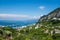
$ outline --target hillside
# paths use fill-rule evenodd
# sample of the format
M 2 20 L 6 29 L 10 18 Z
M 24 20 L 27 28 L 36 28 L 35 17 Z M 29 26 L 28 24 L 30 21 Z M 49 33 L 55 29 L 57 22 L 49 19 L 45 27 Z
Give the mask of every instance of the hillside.
M 60 18 L 60 8 L 58 8 L 54 10 L 46 15 L 42 16 L 39 20 L 38 22 L 47 21 L 54 18 Z
M 60 19 L 59 21 L 60 15 L 60 8 L 58 8 L 48 14 L 41 17 L 36 24 L 37 25 L 31 25 L 21 28 L 23 27 L 16 29 L 9 27 L 2 27 L 4 28 L 0 27 L 0 40 L 60 40 Z

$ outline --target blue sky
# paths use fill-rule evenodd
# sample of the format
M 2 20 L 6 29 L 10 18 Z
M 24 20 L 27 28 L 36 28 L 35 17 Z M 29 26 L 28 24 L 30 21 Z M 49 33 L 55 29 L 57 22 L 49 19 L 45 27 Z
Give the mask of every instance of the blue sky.
M 23 20 L 34 19 L 38 19 L 40 16 L 48 14 L 48 13 L 57 8 L 60 7 L 60 0 L 0 0 L 0 20 Z

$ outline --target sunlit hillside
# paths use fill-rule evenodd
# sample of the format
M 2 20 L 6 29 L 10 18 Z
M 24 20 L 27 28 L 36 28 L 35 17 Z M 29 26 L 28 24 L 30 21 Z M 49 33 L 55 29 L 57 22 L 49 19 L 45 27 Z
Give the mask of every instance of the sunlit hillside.
M 38 20 L 39 21 L 34 24 L 30 25 L 29 25 L 25 27 L 15 28 L 17 29 L 13 28 L 12 28 L 8 26 L 4 27 L 0 27 L 0 40 L 60 40 L 60 8 L 58 8 L 56 9 L 45 16 L 43 16 Z

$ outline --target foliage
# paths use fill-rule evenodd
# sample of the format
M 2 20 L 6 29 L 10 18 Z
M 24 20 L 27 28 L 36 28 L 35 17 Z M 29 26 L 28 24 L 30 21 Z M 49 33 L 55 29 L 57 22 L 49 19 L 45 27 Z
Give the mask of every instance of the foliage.
M 43 22 L 39 24 L 43 26 L 37 26 L 40 28 L 35 29 L 36 25 L 34 27 L 34 25 L 24 28 L 23 28 L 19 30 L 9 27 L 6 27 L 0 28 L 0 30 L 3 30 L 1 31 L 0 32 L 0 40 L 9 40 L 9 36 L 7 35 L 11 34 L 10 38 L 11 36 L 12 38 L 12 40 L 60 40 L 60 34 L 55 34 L 57 33 L 51 34 L 51 31 L 55 30 L 53 29 L 58 29 L 59 31 L 60 28 L 55 26 L 59 26 L 60 24 L 59 22 L 49 21 L 47 22 Z M 44 31 L 48 30 L 48 32 L 47 33 Z M 3 33 L 2 35 L 1 33 L 2 31 Z M 29 28 L 32 27 L 31 29 Z M 55 23 L 55 24 L 54 25 L 54 23 Z

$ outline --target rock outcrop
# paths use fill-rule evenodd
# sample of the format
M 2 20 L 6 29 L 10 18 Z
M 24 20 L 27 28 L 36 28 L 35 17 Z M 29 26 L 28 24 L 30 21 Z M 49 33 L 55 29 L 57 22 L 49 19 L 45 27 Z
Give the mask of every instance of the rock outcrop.
M 45 21 L 47 21 L 54 18 L 60 18 L 60 8 L 58 8 L 54 10 L 46 15 L 42 16 L 38 21 L 38 23 Z

